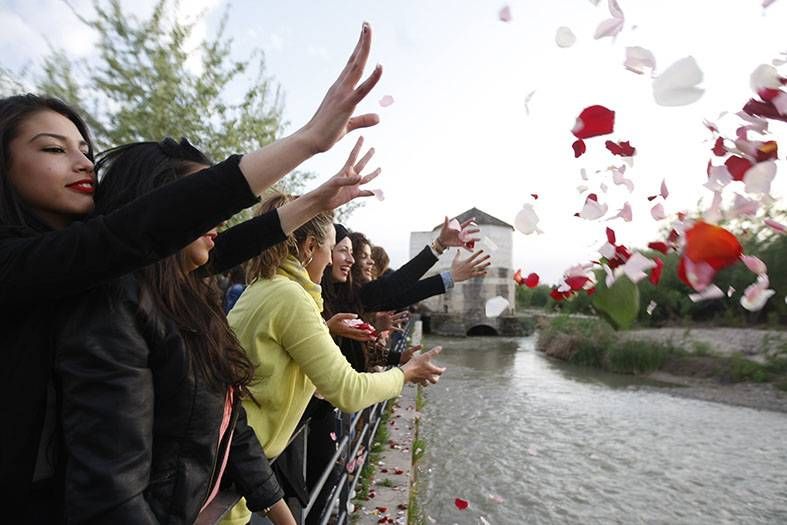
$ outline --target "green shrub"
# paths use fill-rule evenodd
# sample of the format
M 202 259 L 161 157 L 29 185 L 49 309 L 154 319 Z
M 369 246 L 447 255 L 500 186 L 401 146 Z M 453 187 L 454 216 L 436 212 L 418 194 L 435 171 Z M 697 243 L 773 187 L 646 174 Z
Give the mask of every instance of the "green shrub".
M 606 368 L 612 372 L 630 374 L 639 374 L 648 373 L 657 370 L 663 366 L 670 352 L 670 348 L 661 344 L 648 341 L 620 341 L 609 348 L 606 354 Z

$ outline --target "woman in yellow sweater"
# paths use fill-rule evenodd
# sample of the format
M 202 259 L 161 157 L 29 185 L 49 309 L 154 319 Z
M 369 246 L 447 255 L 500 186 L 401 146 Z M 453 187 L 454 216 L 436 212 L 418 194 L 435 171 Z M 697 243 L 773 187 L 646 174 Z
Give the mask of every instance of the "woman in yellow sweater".
M 249 425 L 253 428 L 266 454 L 271 458 L 280 454 L 286 446 L 315 390 L 335 406 L 346 412 L 355 412 L 380 401 L 398 396 L 405 382 L 436 383 L 444 370 L 430 362 L 441 349 L 437 347 L 421 355 L 415 356 L 405 365 L 380 373 L 359 373 L 352 368 L 332 339 L 321 315 L 322 305 L 320 282 L 325 267 L 330 262 L 335 235 L 331 217 L 323 213 L 296 230 L 286 242 L 267 250 L 251 262 L 248 275 L 251 282 L 228 316 L 231 327 L 256 368 L 255 379 L 248 388 L 255 399 L 244 400 Z M 251 515 L 242 499 L 222 524 L 246 525 Z M 260 214 L 279 207 L 292 198 L 278 194 L 260 205 Z M 354 169 L 359 173 L 368 158 L 368 154 Z

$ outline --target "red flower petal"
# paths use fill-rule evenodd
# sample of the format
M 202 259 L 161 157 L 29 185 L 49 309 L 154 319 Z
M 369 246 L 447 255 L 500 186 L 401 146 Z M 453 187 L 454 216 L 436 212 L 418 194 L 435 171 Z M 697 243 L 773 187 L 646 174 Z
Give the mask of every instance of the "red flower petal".
M 531 193 L 531 196 L 536 200 L 538 200 L 539 196 L 539 195 L 535 193 Z
M 738 156 L 733 155 L 725 161 L 725 165 L 735 181 L 742 181 L 745 173 L 748 169 L 752 167 L 753 163 L 748 160 Z
M 522 276 L 521 269 L 517 269 L 513 277 L 513 279 L 517 285 L 521 286 L 521 285 L 525 284 L 525 280 Z
M 582 139 L 577 139 L 572 145 L 574 153 L 575 158 L 579 157 L 586 152 L 586 145 Z
M 617 143 L 610 141 L 606 141 L 605 144 L 606 148 L 614 155 L 629 157 L 633 156 L 636 152 L 636 148 L 632 147 L 628 141 L 624 141 Z
M 724 145 L 724 141 L 723 137 L 718 137 L 711 151 L 717 156 L 723 156 L 727 153 L 727 149 Z
M 616 238 L 615 231 L 608 227 L 606 229 L 606 233 L 607 239 L 610 244 L 615 245 L 616 243 Z
M 696 263 L 705 262 L 717 271 L 737 262 L 742 254 L 742 247 L 736 237 L 726 229 L 700 221 L 695 224 L 692 228 L 686 231 L 686 242 L 683 253 L 687 257 Z
M 524 282 L 525 285 L 529 288 L 534 288 L 538 285 L 540 280 L 539 275 L 535 273 L 530 273 Z
M 653 250 L 658 251 L 666 255 L 669 250 L 669 246 L 664 242 L 659 242 L 652 242 L 648 244 L 648 248 L 652 249 Z
M 652 201 L 658 197 L 658 195 L 650 195 L 652 196 L 648 196 L 647 199 L 648 201 Z
M 572 131 L 577 138 L 582 139 L 609 134 L 613 132 L 614 126 L 615 112 L 601 105 L 594 105 L 584 109 L 580 114 Z
M 770 102 L 763 102 L 752 99 L 743 106 L 743 111 L 748 114 L 753 116 L 766 118 L 776 120 L 787 121 L 787 115 L 781 115 L 775 106 Z
M 650 282 L 655 285 L 659 284 L 663 271 L 664 263 L 662 259 L 654 256 L 653 261 L 657 264 L 651 271 L 649 278 Z
M 572 291 L 582 290 L 584 286 L 590 279 L 586 276 L 570 276 L 565 279 L 566 284 L 570 287 Z
M 455 498 L 454 502 L 456 507 L 460 510 L 464 510 L 468 508 L 470 503 L 466 500 L 461 498 Z

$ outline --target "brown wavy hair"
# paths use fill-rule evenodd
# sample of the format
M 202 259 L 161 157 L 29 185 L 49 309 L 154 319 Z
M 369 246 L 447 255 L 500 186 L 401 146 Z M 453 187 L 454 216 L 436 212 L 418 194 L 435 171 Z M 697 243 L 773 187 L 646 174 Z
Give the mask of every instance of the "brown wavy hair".
M 289 235 L 285 241 L 265 250 L 248 263 L 246 275 L 248 283 L 252 283 L 259 279 L 268 279 L 274 276 L 277 269 L 288 255 L 292 255 L 300 260 L 299 246 L 311 235 L 321 244 L 328 241 L 329 228 L 333 223 L 333 213 L 320 213 Z M 257 215 L 261 215 L 278 208 L 296 199 L 298 197 L 278 192 L 270 196 L 258 206 Z

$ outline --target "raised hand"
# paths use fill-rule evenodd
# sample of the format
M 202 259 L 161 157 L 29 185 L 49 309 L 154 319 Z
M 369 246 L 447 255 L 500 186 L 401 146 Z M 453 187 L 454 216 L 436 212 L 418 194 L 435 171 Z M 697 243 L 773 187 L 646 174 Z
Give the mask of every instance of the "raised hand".
M 469 219 L 460 224 L 460 229 L 458 230 L 449 227 L 449 218 L 446 216 L 439 235 L 437 239 L 438 243 L 445 248 L 452 247 L 463 247 L 469 251 L 473 251 L 467 246 L 481 239 L 477 237 L 469 237 L 480 233 L 480 229 L 476 227 L 469 227 L 474 222 L 474 218 Z
M 364 176 L 359 175 L 376 151 L 371 147 L 360 160 L 356 160 L 363 145 L 363 137 L 359 137 L 345 164 L 338 173 L 313 191 L 322 208 L 326 211 L 332 210 L 351 201 L 355 198 L 373 196 L 373 192 L 360 188 L 378 176 L 382 170 L 378 168 Z
M 362 76 L 370 51 L 372 31 L 370 25 L 364 22 L 358 42 L 344 69 L 328 91 L 313 117 L 301 130 L 315 153 L 327 151 L 346 134 L 355 129 L 373 126 L 379 122 L 379 116 L 374 113 L 353 116 L 356 107 L 378 82 L 382 74 L 382 66 L 378 64 L 366 80 L 356 87 Z
M 483 255 L 484 251 L 480 250 L 472 254 L 466 259 L 460 259 L 460 252 L 458 249 L 452 262 L 451 271 L 454 282 L 461 282 L 469 279 L 473 277 L 482 277 L 487 274 L 486 270 L 491 264 L 490 255 Z

